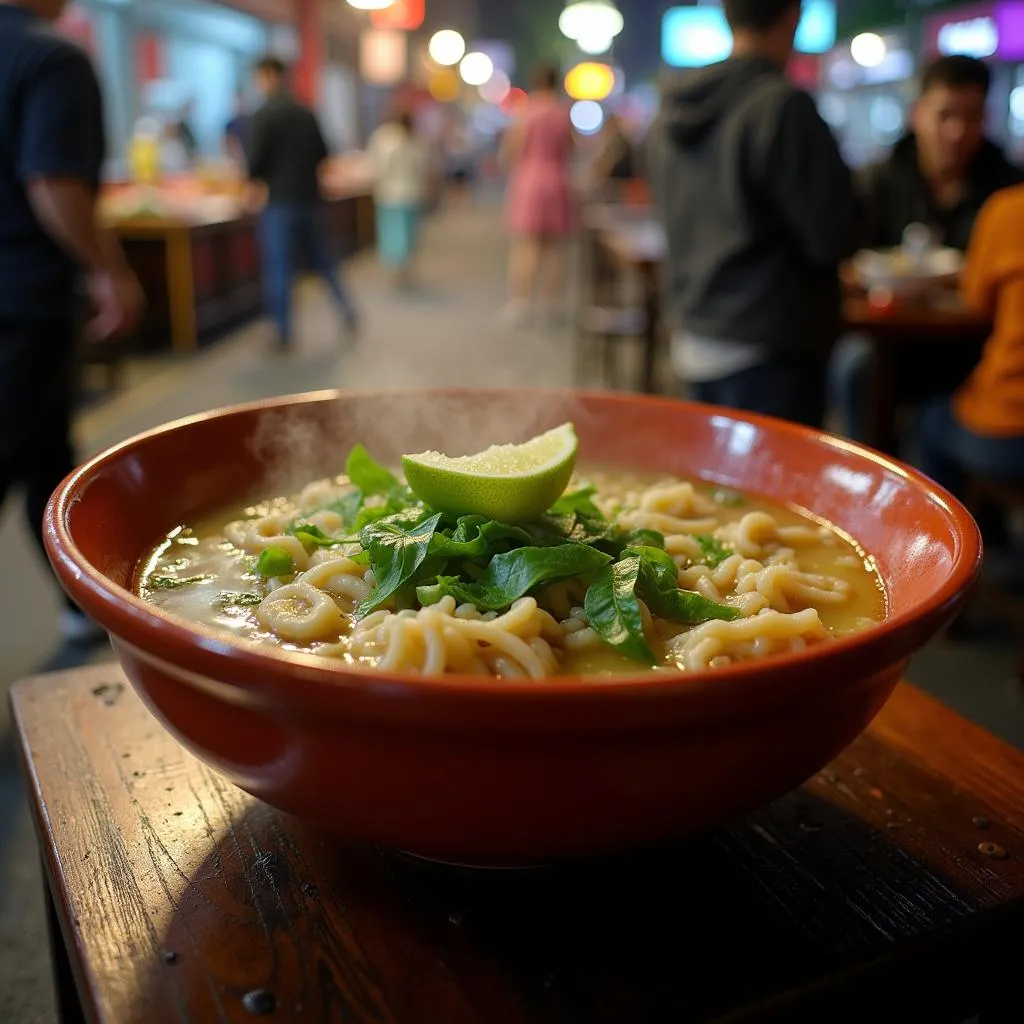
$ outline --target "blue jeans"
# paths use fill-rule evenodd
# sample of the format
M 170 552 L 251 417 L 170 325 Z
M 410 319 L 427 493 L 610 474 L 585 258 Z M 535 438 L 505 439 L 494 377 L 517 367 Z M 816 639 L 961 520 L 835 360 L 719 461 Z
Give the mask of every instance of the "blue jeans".
M 932 401 L 923 411 L 919 421 L 920 468 L 923 472 L 956 495 L 963 496 L 967 478 L 973 474 L 1004 482 L 1024 483 L 1024 436 L 994 437 L 976 434 L 962 426 L 954 417 L 949 396 Z
M 322 203 L 281 203 L 269 205 L 262 214 L 260 225 L 265 297 L 269 312 L 276 325 L 280 343 L 285 346 L 291 342 L 291 297 L 293 280 L 298 270 L 308 267 L 317 273 L 327 285 L 339 311 L 348 324 L 355 320 L 355 309 L 344 289 L 333 257 L 326 229 L 326 211 Z
M 807 358 L 789 357 L 754 366 L 718 380 L 692 383 L 690 394 L 697 401 L 778 417 L 814 427 L 821 427 L 825 406 L 824 366 L 822 362 Z

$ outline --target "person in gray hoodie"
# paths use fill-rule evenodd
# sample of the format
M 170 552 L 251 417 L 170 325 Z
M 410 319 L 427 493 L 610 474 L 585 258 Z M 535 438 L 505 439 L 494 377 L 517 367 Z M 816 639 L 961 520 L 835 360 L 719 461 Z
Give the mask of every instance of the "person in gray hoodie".
M 706 68 L 681 72 L 665 83 L 661 109 L 647 138 L 647 166 L 656 206 L 667 231 L 666 297 L 673 319 L 673 367 L 696 399 L 820 426 L 824 413 L 824 364 L 841 327 L 840 262 L 853 251 L 854 192 L 849 171 L 812 98 L 789 81 L 783 72 L 792 54 L 801 8 L 799 0 L 725 0 L 724 9 L 735 37 L 731 58 Z

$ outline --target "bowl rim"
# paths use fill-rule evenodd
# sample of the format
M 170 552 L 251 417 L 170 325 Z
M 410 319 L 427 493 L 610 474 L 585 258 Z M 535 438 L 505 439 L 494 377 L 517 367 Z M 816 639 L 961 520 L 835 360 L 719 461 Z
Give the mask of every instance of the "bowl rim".
M 649 698 L 686 694 L 711 696 L 746 685 L 758 687 L 806 675 L 812 667 L 824 675 L 854 655 L 862 655 L 858 677 L 906 659 L 916 648 L 916 636 L 936 631 L 964 597 L 981 570 L 982 537 L 970 513 L 952 494 L 917 470 L 872 449 L 824 431 L 764 415 L 668 397 L 587 389 L 427 387 L 386 389 L 327 389 L 225 406 L 177 419 L 120 441 L 83 463 L 62 482 L 48 503 L 44 528 L 46 547 L 57 574 L 69 589 L 82 588 L 102 611 L 94 618 L 146 658 L 174 667 L 176 659 L 153 651 L 189 649 L 205 667 L 182 669 L 188 676 L 201 676 L 242 691 L 280 697 L 296 705 L 303 695 L 291 688 L 298 679 L 333 696 L 356 690 L 361 694 L 476 697 L 488 700 L 581 699 Z M 153 438 L 211 420 L 255 412 L 359 398 L 418 396 L 456 397 L 468 394 L 498 397 L 532 393 L 631 405 L 636 403 L 677 408 L 681 403 L 706 414 L 817 442 L 871 462 L 918 488 L 945 513 L 954 528 L 953 566 L 947 579 L 933 593 L 870 628 L 804 650 L 719 668 L 682 672 L 640 672 L 609 676 L 553 676 L 539 682 L 454 674 L 435 676 L 378 670 L 348 663 L 335 664 L 316 655 L 236 642 L 211 627 L 187 622 L 164 611 L 110 580 L 84 556 L 68 529 L 68 514 L 93 476 L 132 449 Z M 248 682 L 233 681 L 243 668 Z M 120 626 L 108 626 L 104 619 L 121 619 Z M 849 669 L 837 673 L 836 678 L 851 675 Z M 122 626 L 130 621 L 130 636 Z

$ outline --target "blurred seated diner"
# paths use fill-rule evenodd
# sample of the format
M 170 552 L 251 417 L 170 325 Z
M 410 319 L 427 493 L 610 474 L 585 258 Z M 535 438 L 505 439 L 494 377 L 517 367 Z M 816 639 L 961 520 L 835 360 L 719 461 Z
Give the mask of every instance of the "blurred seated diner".
M 858 180 L 862 234 L 860 241 L 865 250 L 886 250 L 903 245 L 908 226 L 919 224 L 929 229 L 931 245 L 966 250 L 979 209 L 996 191 L 1021 182 L 1022 174 L 985 135 L 986 104 L 991 86 L 991 72 L 983 62 L 964 55 L 938 58 L 924 72 L 919 98 L 911 111 L 913 131 L 897 143 L 888 159 L 863 171 Z M 838 408 L 841 432 L 853 439 L 872 442 L 866 424 L 866 410 L 871 399 L 872 380 L 878 373 L 876 341 L 860 334 L 842 339 L 833 354 L 829 372 L 833 406 Z M 922 360 L 920 351 L 907 347 L 886 370 L 896 375 L 893 385 L 899 405 L 916 407 L 937 395 L 947 394 L 972 370 L 980 357 L 980 344 L 965 340 L 965 344 L 944 346 L 941 357 Z
M 924 410 L 919 422 L 919 443 L 922 470 L 959 496 L 968 498 L 971 480 L 1024 487 L 1024 243 L 1024 184 L 998 193 L 986 204 L 979 217 L 963 273 L 963 289 L 966 303 L 993 319 L 993 331 L 985 345 L 979 364 L 952 397 L 948 395 L 933 400 Z

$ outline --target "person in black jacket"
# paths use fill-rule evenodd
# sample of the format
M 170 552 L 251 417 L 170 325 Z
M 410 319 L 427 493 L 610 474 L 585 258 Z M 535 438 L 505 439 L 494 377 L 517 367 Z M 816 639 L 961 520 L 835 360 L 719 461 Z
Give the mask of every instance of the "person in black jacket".
M 253 117 L 247 155 L 251 179 L 264 183 L 269 197 L 260 222 L 266 296 L 277 330 L 280 349 L 287 350 L 291 344 L 291 292 L 294 277 L 301 258 L 321 276 L 329 288 L 347 329 L 354 331 L 358 322 L 355 308 L 341 284 L 326 231 L 326 215 L 320 195 L 319 168 L 330 154 L 314 113 L 292 97 L 286 86 L 286 69 L 279 59 L 267 56 L 256 67 L 256 83 L 266 101 Z
M 664 88 L 661 110 L 649 134 L 646 157 L 652 193 L 668 234 L 667 297 L 675 322 L 672 365 L 699 400 L 775 415 L 815 425 L 824 417 L 824 363 L 840 329 L 841 301 L 839 265 L 851 250 L 854 199 L 850 173 L 811 97 L 790 82 L 783 71 L 792 54 L 801 8 L 799 0 L 725 0 L 724 8 L 735 38 L 730 59 L 706 68 L 678 73 Z
M 901 245 L 906 227 L 917 223 L 930 227 L 935 243 L 966 251 L 979 211 L 994 192 L 1021 182 L 1022 173 L 984 133 L 986 105 L 991 82 L 991 72 L 983 62 L 966 56 L 949 56 L 936 59 L 923 73 L 920 95 L 912 113 L 912 131 L 896 145 L 888 159 L 865 169 L 857 178 L 861 209 L 862 247 L 885 248 Z M 845 338 L 834 354 L 830 368 L 831 389 L 844 434 L 863 440 L 865 407 L 872 371 L 873 348 L 865 339 Z M 918 352 L 902 354 L 898 368 L 897 392 L 903 404 L 914 405 L 940 394 L 952 392 L 968 375 L 980 357 L 981 344 L 944 352 L 942 359 L 921 360 Z

